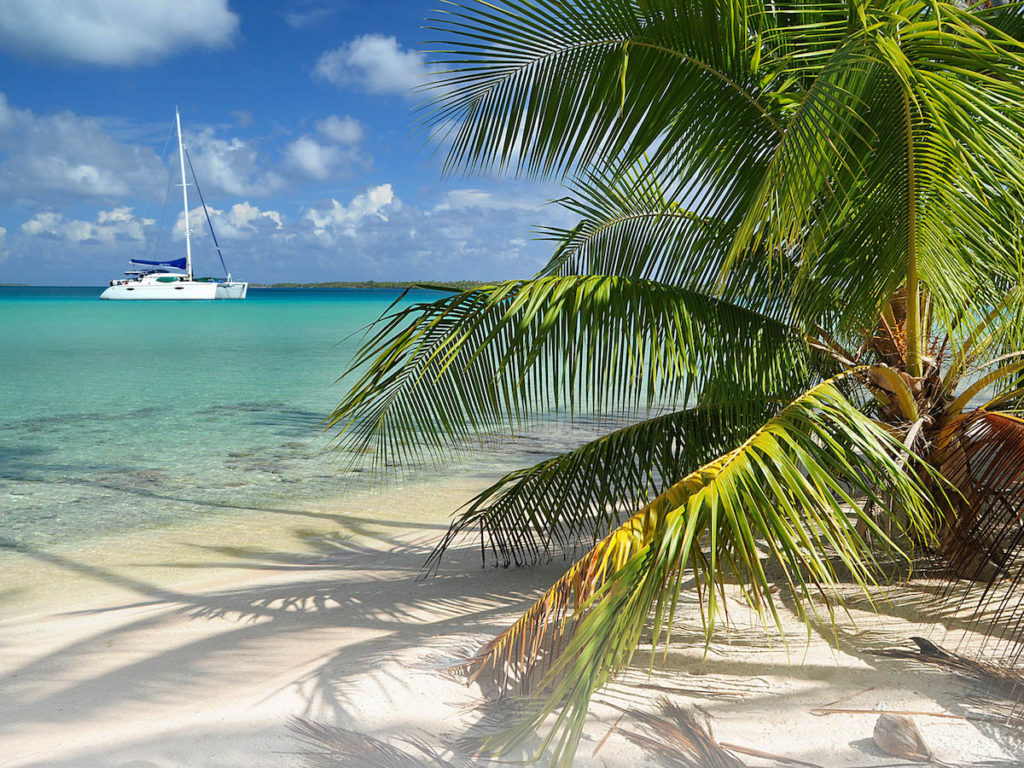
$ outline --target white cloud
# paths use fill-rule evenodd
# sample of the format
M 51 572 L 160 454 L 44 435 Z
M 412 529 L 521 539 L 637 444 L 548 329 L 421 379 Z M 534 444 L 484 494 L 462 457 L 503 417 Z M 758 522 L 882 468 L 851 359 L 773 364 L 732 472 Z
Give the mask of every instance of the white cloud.
M 306 212 L 304 218 L 312 223 L 314 234 L 326 242 L 333 242 L 336 234 L 340 233 L 355 238 L 357 227 L 363 220 L 375 218 L 381 221 L 387 222 L 389 212 L 393 209 L 397 210 L 401 208 L 401 202 L 394 194 L 391 184 L 386 183 L 372 187 L 357 195 L 346 206 L 333 198 L 325 209 L 310 208 Z
M 282 188 L 286 181 L 276 172 L 263 170 L 258 152 L 253 144 L 238 138 L 224 139 L 217 137 L 213 129 L 207 128 L 196 134 L 187 136 L 187 146 L 201 187 L 207 195 L 221 193 L 237 197 L 266 196 Z
M 7 231 L 5 227 L 0 226 L 0 262 L 4 261 L 8 256 L 9 252 L 6 241 L 6 235 Z
M 284 151 L 285 164 L 302 175 L 317 180 L 325 180 L 335 175 L 349 173 L 354 165 L 368 165 L 369 159 L 360 152 L 359 145 L 363 136 L 363 126 L 354 118 L 332 115 L 316 122 L 316 128 L 321 138 L 306 134 L 288 144 Z
M 281 214 L 275 210 L 262 210 L 246 201 L 234 204 L 227 212 L 213 207 L 208 208 L 218 240 L 226 241 L 247 239 L 257 235 L 266 235 L 282 230 L 284 225 Z M 193 239 L 201 239 L 209 235 L 202 206 L 190 210 L 189 216 Z M 184 213 L 178 215 L 174 228 L 175 238 L 184 240 Z
M 225 198 L 210 210 L 216 233 L 232 271 L 253 281 L 430 279 L 461 278 L 486 280 L 528 276 L 542 266 L 550 254 L 550 244 L 527 239 L 534 225 L 567 226 L 574 220 L 556 206 L 538 206 L 558 188 L 545 188 L 516 181 L 449 195 L 435 188 L 425 196 L 449 205 L 420 207 L 400 199 L 393 184 L 369 185 L 294 213 L 286 200 L 273 205 L 250 198 Z M 59 274 L 61 282 L 106 282 L 131 255 L 151 254 L 158 228 L 141 219 L 144 242 L 138 229 L 132 230 L 133 212 L 103 205 L 100 213 L 44 213 L 20 226 L 30 213 L 7 225 L 8 256 L 0 268 L 8 281 L 41 282 Z M 200 207 L 189 212 L 196 243 L 193 252 L 199 272 L 212 275 L 219 266 Z M 173 235 L 165 235 L 161 255 L 183 254 L 181 212 L 171 200 L 169 224 L 179 220 Z
M 258 207 L 246 202 L 234 204 L 227 216 L 227 220 L 240 231 L 245 230 L 255 232 L 258 228 L 256 223 L 261 223 L 265 219 L 272 223 L 275 229 L 281 229 L 283 225 L 281 215 L 278 211 L 272 210 L 261 211 Z
M 308 177 L 319 180 L 323 180 L 330 177 L 334 168 L 340 161 L 340 153 L 337 147 L 324 145 L 309 136 L 303 136 L 288 144 L 285 150 L 286 163 Z
M 301 29 L 324 21 L 330 17 L 338 13 L 341 9 L 336 7 L 331 7 L 327 5 L 321 5 L 309 8 L 305 10 L 292 12 L 285 15 L 285 20 L 288 25 L 294 29 Z
M 67 111 L 45 116 L 36 115 L 29 110 L 12 107 L 0 92 L 0 201 L 37 205 L 52 205 L 63 198 L 120 201 L 130 194 L 137 196 L 156 196 L 164 184 L 155 181 L 166 178 L 160 160 L 151 148 L 121 143 L 112 138 L 96 120 L 79 116 Z
M 446 205 L 423 208 L 399 202 L 390 185 L 383 184 L 365 191 L 346 204 L 335 199 L 309 210 L 291 226 L 295 236 L 293 243 L 308 259 L 310 279 L 425 279 L 461 278 L 486 280 L 529 276 L 546 263 L 551 245 L 528 241 L 525 236 L 535 224 L 555 224 L 559 209 L 551 206 L 540 207 L 544 194 L 536 187 L 524 191 L 519 184 L 493 190 L 451 190 L 457 194 L 445 196 Z
M 151 147 L 123 143 L 112 138 L 99 121 L 65 111 L 51 115 L 39 115 L 10 105 L 0 92 L 0 202 L 13 202 L 26 207 L 59 207 L 68 200 L 87 199 L 121 203 L 131 198 L 163 200 L 169 168 Z M 254 144 L 238 138 L 220 138 L 211 127 L 196 133 L 186 132 L 186 144 L 205 195 L 222 193 L 238 197 L 266 196 L 286 186 L 280 173 L 267 169 Z M 174 156 L 173 163 L 176 175 L 177 160 Z
M 401 47 L 395 37 L 378 34 L 368 34 L 356 38 L 340 48 L 324 52 L 315 65 L 314 74 L 339 87 L 354 86 L 373 94 L 394 94 L 409 96 L 416 87 L 423 85 L 430 70 L 423 55 L 417 51 L 405 50 Z
M 434 211 L 464 210 L 469 209 L 506 210 L 536 210 L 538 206 L 537 198 L 519 199 L 495 195 L 483 190 L 471 188 L 449 190 L 441 201 L 434 207 Z
M 74 243 L 112 243 L 116 241 L 144 241 L 146 237 L 146 230 L 154 225 L 154 219 L 137 218 L 131 207 L 119 207 L 108 211 L 99 211 L 95 221 L 73 220 L 64 218 L 63 214 L 56 212 L 46 212 L 38 213 L 21 225 L 22 234 L 32 236 L 39 236 Z
M 332 115 L 316 122 L 316 128 L 323 136 L 332 141 L 344 145 L 356 145 L 361 142 L 364 134 L 363 127 L 359 121 L 349 116 L 340 117 L 336 115 Z
M 73 61 L 106 66 L 119 66 L 153 62 L 182 50 L 199 47 L 212 48 L 229 44 L 238 27 L 239 17 L 229 10 L 226 0 L 4 0 L 0 5 L 0 49 L 27 58 Z

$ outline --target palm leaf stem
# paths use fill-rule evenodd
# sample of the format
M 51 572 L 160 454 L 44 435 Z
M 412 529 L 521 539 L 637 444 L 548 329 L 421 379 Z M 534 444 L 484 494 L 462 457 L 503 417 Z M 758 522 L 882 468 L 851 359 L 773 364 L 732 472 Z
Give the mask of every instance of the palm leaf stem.
M 907 196 L 907 261 L 906 284 L 906 332 L 907 366 L 910 376 L 917 378 L 922 376 L 922 333 L 920 311 L 920 281 L 917 252 L 917 193 L 915 163 L 915 146 L 913 122 L 909 93 L 903 91 L 904 118 L 907 146 L 906 150 Z

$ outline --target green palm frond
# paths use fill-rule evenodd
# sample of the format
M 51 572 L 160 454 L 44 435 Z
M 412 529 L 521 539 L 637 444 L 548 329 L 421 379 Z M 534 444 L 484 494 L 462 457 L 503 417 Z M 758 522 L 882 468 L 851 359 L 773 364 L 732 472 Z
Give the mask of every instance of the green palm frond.
M 348 373 L 355 383 L 329 420 L 346 444 L 390 466 L 425 452 L 441 459 L 468 439 L 528 425 L 551 412 L 645 419 L 500 480 L 464 507 L 430 564 L 457 535 L 475 528 L 500 564 L 524 562 L 601 537 L 536 604 L 471 663 L 476 674 L 494 671 L 504 684 L 534 692 L 522 721 L 490 744 L 499 751 L 543 726 L 557 765 L 570 765 L 591 694 L 628 662 L 652 617 L 656 645 L 665 642 L 682 586 L 694 592 L 709 643 L 720 617 L 723 584 L 734 579 L 767 628 L 779 620 L 763 560 L 774 558 L 805 622 L 826 618 L 843 602 L 838 582 L 851 580 L 869 595 L 883 570 L 857 528 L 900 557 L 899 540 L 932 542 L 942 523 L 942 549 L 955 563 L 979 552 L 1012 582 L 1010 591 L 983 590 L 981 609 L 1024 584 L 1020 510 L 1024 504 L 1024 311 L 1019 292 L 1024 279 L 1024 4 L 965 8 L 947 2 L 794 0 L 768 4 L 743 0 L 463 0 L 437 20 L 440 73 L 422 120 L 449 139 L 445 170 L 511 169 L 520 174 L 577 177 L 563 205 L 579 219 L 576 227 L 543 231 L 557 249 L 538 278 L 484 287 L 392 313 L 376 327 Z M 899 531 L 890 537 L 860 508 L 865 497 L 887 512 Z M 1010 598 L 998 607 L 1017 634 L 1024 611 Z M 998 396 L 983 410 L 962 412 L 990 384 Z M 934 465 L 947 472 L 961 498 L 948 499 Z
M 503 283 L 403 309 L 386 318 L 355 359 L 348 373 L 358 378 L 329 419 L 328 428 L 338 428 L 342 440 L 359 454 L 369 448 L 380 463 L 401 463 L 425 451 L 440 457 L 472 435 L 485 435 L 498 428 L 517 429 L 538 414 L 552 409 L 570 412 L 639 412 L 660 403 L 685 402 L 710 370 L 729 372 L 736 388 L 767 392 L 805 368 L 807 352 L 804 342 L 786 326 L 751 311 L 694 292 L 650 282 L 618 277 L 551 277 Z
M 749 205 L 732 246 L 731 258 L 736 259 L 758 238 L 766 239 L 772 252 L 803 240 L 810 225 L 821 222 L 823 209 L 834 208 L 842 211 L 848 205 L 852 185 L 858 180 L 862 158 L 871 143 L 871 128 L 861 115 L 870 109 L 871 89 L 880 65 L 869 54 L 867 41 L 852 38 L 834 52 L 805 92 L 799 94 L 799 101 L 772 150 L 759 184 L 757 194 L 750 198 Z
M 851 494 L 858 493 L 884 504 L 883 495 L 901 509 L 915 536 L 932 541 L 928 491 L 901 467 L 902 447 L 849 403 L 830 380 L 805 393 L 736 448 L 675 483 L 590 550 L 511 627 L 490 643 L 470 665 L 478 675 L 487 669 L 500 670 L 506 681 L 541 691 L 528 717 L 491 743 L 497 751 L 523 739 L 557 711 L 543 744 L 554 749 L 553 765 L 570 766 L 591 694 L 628 663 L 653 610 L 656 644 L 666 642 L 684 576 L 692 577 L 707 640 L 713 636 L 720 613 L 719 594 L 727 577 L 735 578 L 748 602 L 767 625 L 780 622 L 763 562 L 765 555 L 777 561 L 796 600 L 796 610 L 806 622 L 819 614 L 811 596 L 823 595 L 828 613 L 843 602 L 835 559 L 866 593 L 881 573 L 874 554 L 855 529 L 858 519 L 895 553 L 901 551 L 862 510 Z
M 623 519 L 632 515 L 666 487 L 673 484 L 693 469 L 737 445 L 781 405 L 761 400 L 750 411 L 761 417 L 754 421 L 736 418 L 739 409 L 698 407 L 670 413 L 627 426 L 566 453 L 509 474 L 468 502 L 428 560 L 427 568 L 437 567 L 446 549 L 459 538 L 478 529 L 485 561 L 489 554 L 498 566 L 531 564 L 558 551 L 568 552 L 585 543 L 589 548 Z
M 1021 48 L 1018 42 L 977 24 L 977 16 L 943 4 L 906 6 L 910 19 L 884 6 L 876 24 L 847 37 L 817 75 L 788 122 L 732 249 L 735 254 L 762 237 L 772 250 L 800 248 L 804 274 L 796 289 L 804 318 L 848 328 L 865 325 L 906 278 L 912 264 L 935 298 L 935 310 L 946 323 L 975 302 L 996 301 L 1007 280 L 1019 275 L 1019 234 L 1022 157 L 1016 149 L 1024 139 L 1024 120 L 1019 109 Z M 835 316 L 836 297 L 842 297 L 842 312 Z
M 1019 239 L 1020 201 L 1022 158 L 1017 148 L 1024 139 L 1024 120 L 1019 109 L 1021 49 L 1012 39 L 980 35 L 976 15 L 943 6 L 934 10 L 920 8 L 909 30 L 903 20 L 892 21 L 893 33 L 874 39 L 875 57 L 886 69 L 872 87 L 877 105 L 864 116 L 874 138 L 863 176 L 867 186 L 855 196 L 839 221 L 824 220 L 837 235 L 820 238 L 826 247 L 809 256 L 817 275 L 848 274 L 847 285 L 875 285 L 876 306 L 907 273 L 911 259 L 916 261 L 921 279 L 934 297 L 935 311 L 944 325 L 976 304 L 995 303 L 1010 280 L 1019 277 Z M 874 271 L 889 276 L 890 286 L 870 275 Z M 850 265 L 847 270 L 836 270 L 836 258 Z M 852 302 L 870 307 L 870 300 Z
M 1009 31 L 1021 7 L 967 11 L 948 3 L 875 5 L 800 1 L 771 6 L 742 2 L 631 2 L 615 0 L 585 5 L 515 0 L 497 5 L 471 3 L 441 24 L 452 47 L 434 117 L 459 125 L 449 160 L 455 166 L 492 167 L 516 163 L 522 172 L 552 173 L 574 168 L 629 168 L 649 152 L 661 185 L 671 178 L 665 202 L 674 204 L 676 236 L 664 210 L 656 227 L 636 238 L 639 225 L 618 227 L 620 246 L 642 245 L 638 255 L 619 247 L 612 259 L 651 271 L 642 254 L 681 234 L 683 209 L 697 221 L 721 222 L 734 266 L 764 261 L 747 249 L 764 244 L 783 267 L 800 260 L 807 278 L 794 288 L 808 321 L 848 331 L 864 328 L 912 267 L 935 295 L 935 313 L 947 324 L 974 299 L 993 300 L 1009 275 L 1019 273 L 1019 229 L 1007 225 L 1024 217 L 1024 160 L 1016 149 L 1024 140 L 1020 101 L 1021 44 Z M 698 275 L 712 269 L 715 259 L 701 263 Z M 584 231 L 562 235 L 579 243 Z
M 640 4 L 622 0 L 592 4 L 509 0 L 496 4 L 477 2 L 454 10 L 437 20 L 440 74 L 436 83 L 439 95 L 424 113 L 424 120 L 436 130 L 453 133 L 446 168 L 515 167 L 520 173 L 555 174 L 613 157 L 632 162 L 667 139 L 674 149 L 659 148 L 660 156 L 674 155 L 677 163 L 688 159 L 695 172 L 706 165 L 704 177 L 735 178 L 752 153 L 720 149 L 758 146 L 780 129 L 775 117 L 761 99 L 761 87 L 752 64 L 757 52 L 749 24 L 754 15 L 746 3 L 673 2 L 654 0 Z
M 699 277 L 688 274 L 686 268 L 704 270 L 704 258 L 709 248 L 722 249 L 723 223 L 703 218 L 679 203 L 683 191 L 668 188 L 647 160 L 627 169 L 614 169 L 603 172 L 585 171 L 571 186 L 572 194 L 557 202 L 580 219 L 572 229 L 550 228 L 540 230 L 540 234 L 557 244 L 556 250 L 540 275 L 571 275 L 590 274 L 619 275 L 679 285 L 684 274 L 689 284 L 700 283 Z
M 784 322 L 791 316 L 793 266 L 769 262 L 762 252 L 751 253 L 740 266 L 730 271 L 725 285 L 720 284 L 735 227 L 728 222 L 702 216 L 686 207 L 681 201 L 689 196 L 686 189 L 673 188 L 672 177 L 646 159 L 626 169 L 616 167 L 600 172 L 592 170 L 581 175 L 571 186 L 571 195 L 557 201 L 580 220 L 573 228 L 548 228 L 540 231 L 543 237 L 556 243 L 555 253 L 540 275 L 573 275 L 588 274 L 617 275 L 663 283 L 706 293 L 755 310 Z
M 972 9 L 974 14 L 1006 36 L 1020 42 L 1024 42 L 1024 16 L 1021 12 L 1021 5 L 1018 1 L 1004 5 L 993 4 L 990 8 L 975 5 Z

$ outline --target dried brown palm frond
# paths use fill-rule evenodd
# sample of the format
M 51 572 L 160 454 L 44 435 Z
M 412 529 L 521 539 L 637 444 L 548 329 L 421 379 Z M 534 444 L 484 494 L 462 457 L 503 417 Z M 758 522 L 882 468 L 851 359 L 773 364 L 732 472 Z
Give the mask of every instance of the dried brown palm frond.
M 667 766 L 677 766 L 681 768 L 745 768 L 746 764 L 714 740 L 707 718 L 702 725 L 694 713 L 686 710 L 660 697 L 658 702 L 662 715 L 657 715 L 637 710 L 629 710 L 628 714 L 640 725 L 642 733 L 618 727 L 618 731 L 630 741 Z
M 419 754 L 413 754 L 389 743 L 341 727 L 331 726 L 300 718 L 292 718 L 289 726 L 306 748 L 302 751 L 303 764 L 308 768 L 455 768 L 454 764 L 444 759 L 431 747 L 418 738 L 403 738 L 403 742 L 416 750 Z
M 902 648 L 877 651 L 877 655 L 900 659 L 906 659 L 917 663 L 945 668 L 980 684 L 987 695 L 997 697 L 1005 701 L 1017 703 L 1024 699 L 1024 671 L 1008 664 L 988 663 L 944 649 L 921 637 L 911 637 L 911 641 L 917 645 L 917 651 Z
M 1024 605 L 1019 598 L 1020 588 L 1024 583 L 1024 459 L 1024 420 L 1013 414 L 980 408 L 950 421 L 940 437 L 935 454 L 936 463 L 944 476 L 955 485 L 962 497 L 944 533 L 942 550 L 954 574 L 975 581 L 975 586 L 967 590 L 964 600 L 971 602 L 970 612 L 985 635 L 995 640 L 1017 643 L 1019 655 L 1024 649 Z M 990 623 L 993 616 L 998 616 L 998 624 Z

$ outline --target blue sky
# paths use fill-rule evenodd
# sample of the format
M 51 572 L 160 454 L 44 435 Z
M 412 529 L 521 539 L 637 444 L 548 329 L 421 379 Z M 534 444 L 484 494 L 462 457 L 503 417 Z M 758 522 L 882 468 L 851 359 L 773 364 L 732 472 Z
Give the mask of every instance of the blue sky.
M 180 190 L 167 184 L 177 160 L 168 137 L 176 105 L 180 108 L 186 142 L 228 263 L 235 277 L 255 282 L 390 279 L 497 279 L 528 276 L 544 262 L 550 246 L 534 239 L 533 226 L 568 222 L 558 208 L 544 203 L 561 192 L 553 185 L 493 176 L 441 179 L 440 155 L 416 128 L 413 108 L 423 97 L 409 90 L 428 76 L 430 31 L 423 28 L 437 0 L 381 0 L 377 3 L 311 0 L 6 0 L 0 4 L 0 282 L 60 285 L 101 285 L 125 269 L 130 256 L 174 258 L 184 251 Z M 196 273 L 218 274 L 218 263 L 206 232 L 195 234 Z M 200 229 L 200 213 L 192 219 L 192 230 Z

